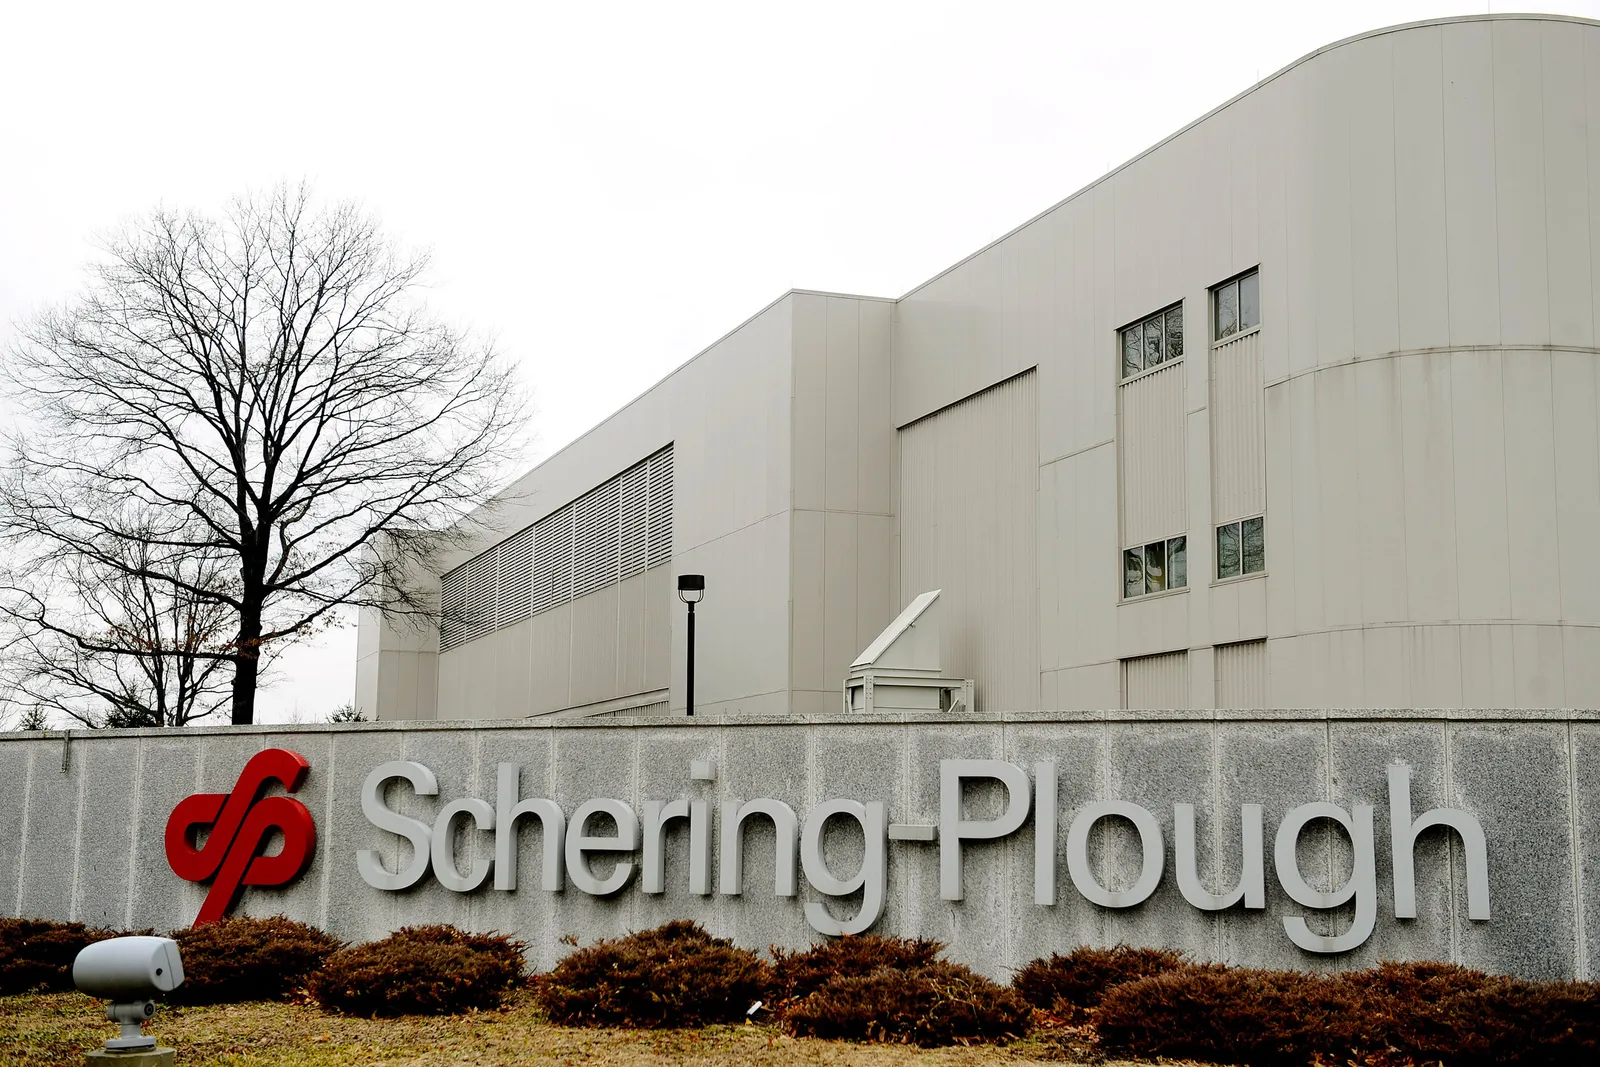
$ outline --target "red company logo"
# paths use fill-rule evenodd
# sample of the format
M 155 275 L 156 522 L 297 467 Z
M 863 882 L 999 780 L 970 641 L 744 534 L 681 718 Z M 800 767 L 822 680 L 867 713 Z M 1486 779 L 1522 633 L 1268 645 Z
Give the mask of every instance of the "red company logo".
M 314 848 L 316 833 L 311 814 L 302 802 L 287 796 L 259 796 L 271 782 L 281 783 L 289 794 L 297 791 L 310 770 L 308 761 L 296 752 L 277 748 L 260 751 L 247 762 L 230 794 L 193 794 L 179 803 L 170 816 L 165 829 L 165 848 L 170 868 L 181 878 L 196 883 L 215 878 L 194 925 L 201 926 L 220 920 L 230 911 L 244 885 L 275 887 L 290 883 L 307 867 Z M 259 854 L 274 829 L 283 833 L 283 847 L 273 855 Z M 202 831 L 207 834 L 204 844 L 197 847 L 196 838 Z

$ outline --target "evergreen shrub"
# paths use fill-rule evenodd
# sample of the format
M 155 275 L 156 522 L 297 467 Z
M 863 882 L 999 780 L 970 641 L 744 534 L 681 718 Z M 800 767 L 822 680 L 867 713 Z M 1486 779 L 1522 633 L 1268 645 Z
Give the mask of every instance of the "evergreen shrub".
M 343 943 L 325 932 L 282 916 L 266 918 L 230 917 L 204 926 L 173 931 L 171 935 L 178 943 L 186 980 L 168 996 L 174 1003 L 205 1004 L 282 999 L 305 987 L 330 954 L 343 947 Z
M 382 940 L 339 950 L 329 955 L 309 985 L 313 995 L 325 1009 L 367 1017 L 452 1014 L 497 1008 L 523 974 L 522 943 L 498 934 L 471 934 L 449 926 L 405 927 Z
M 537 1001 L 552 1021 L 569 1025 L 614 1025 L 647 1028 L 695 1027 L 741 1021 L 755 1001 L 771 998 L 772 969 L 752 951 L 735 947 L 729 939 L 714 938 L 692 921 L 672 921 L 660 927 L 576 949 L 558 962 L 553 970 L 534 981 Z

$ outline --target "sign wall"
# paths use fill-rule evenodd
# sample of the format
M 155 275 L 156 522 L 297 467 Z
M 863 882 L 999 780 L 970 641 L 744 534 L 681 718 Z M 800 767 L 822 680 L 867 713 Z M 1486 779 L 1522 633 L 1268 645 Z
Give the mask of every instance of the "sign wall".
M 287 914 L 352 940 L 379 936 L 398 925 L 437 921 L 516 932 L 540 967 L 560 957 L 567 935 L 586 941 L 683 917 L 756 948 L 863 930 L 938 937 L 956 957 L 998 976 L 1033 957 L 1087 943 L 1167 944 L 1207 957 L 1266 966 L 1364 966 L 1381 958 L 1441 958 L 1528 976 L 1589 976 L 1600 943 L 1600 721 L 1571 713 L 1463 720 L 1374 713 L 1213 720 L 1193 717 L 1093 722 L 1032 715 L 913 721 L 856 718 L 535 724 L 396 724 L 12 736 L 0 741 L 0 911 L 130 927 L 171 928 L 228 914 Z

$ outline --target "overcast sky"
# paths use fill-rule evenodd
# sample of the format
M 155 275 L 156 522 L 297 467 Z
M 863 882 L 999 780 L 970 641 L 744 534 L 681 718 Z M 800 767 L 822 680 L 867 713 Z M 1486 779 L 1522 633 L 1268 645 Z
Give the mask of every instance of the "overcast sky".
M 247 189 L 308 177 L 323 196 L 363 200 L 398 238 L 434 252 L 433 307 L 452 320 L 490 336 L 523 367 L 537 403 L 535 461 L 579 434 L 786 290 L 799 287 L 896 297 L 1301 55 L 1345 36 L 1396 23 L 1514 6 L 1436 2 L 1029 3 L 985 2 L 459 3 L 76 4 L 0 0 L 0 345 L 16 318 L 75 291 L 94 235 L 154 205 L 210 208 Z M 278 683 L 262 698 L 263 720 L 320 719 L 354 695 L 352 627 L 285 656 Z M 1600 18 L 1598 2 L 1548 4 L 1550 10 Z

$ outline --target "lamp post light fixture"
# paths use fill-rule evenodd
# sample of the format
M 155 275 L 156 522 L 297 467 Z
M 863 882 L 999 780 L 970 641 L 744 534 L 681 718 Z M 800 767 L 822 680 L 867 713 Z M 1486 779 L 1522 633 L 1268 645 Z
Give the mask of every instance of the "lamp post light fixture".
M 687 716 L 692 717 L 694 713 L 695 665 L 695 606 L 704 597 L 705 579 L 703 574 L 681 574 L 678 578 L 677 590 L 679 598 L 687 605 L 687 657 L 686 692 Z

